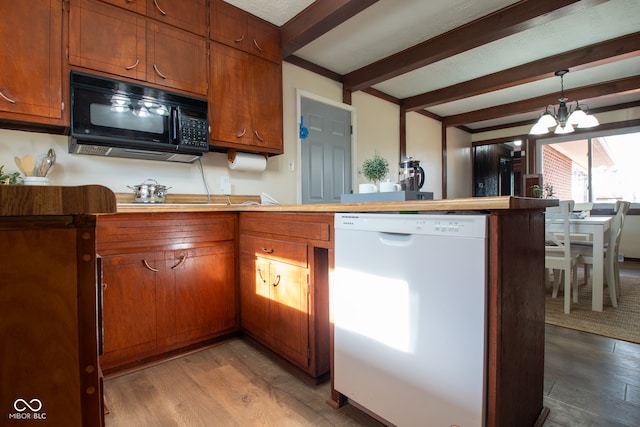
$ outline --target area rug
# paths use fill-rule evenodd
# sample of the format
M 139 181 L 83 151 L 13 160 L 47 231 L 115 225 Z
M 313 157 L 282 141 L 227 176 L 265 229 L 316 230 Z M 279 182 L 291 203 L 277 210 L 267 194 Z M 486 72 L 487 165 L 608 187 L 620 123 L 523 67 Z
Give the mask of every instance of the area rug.
M 560 290 L 556 299 L 551 297 L 551 290 L 547 291 L 546 299 L 545 322 L 550 324 L 600 335 L 640 344 L 640 277 L 621 275 L 621 287 L 622 295 L 618 301 L 618 308 L 612 307 L 607 287 L 604 291 L 604 307 L 603 312 L 595 312 L 591 310 L 591 301 L 592 289 L 590 281 L 587 285 L 580 286 L 578 304 L 572 302 L 570 314 L 563 314 L 563 306 L 564 296 Z M 578 283 L 585 282 L 579 277 Z

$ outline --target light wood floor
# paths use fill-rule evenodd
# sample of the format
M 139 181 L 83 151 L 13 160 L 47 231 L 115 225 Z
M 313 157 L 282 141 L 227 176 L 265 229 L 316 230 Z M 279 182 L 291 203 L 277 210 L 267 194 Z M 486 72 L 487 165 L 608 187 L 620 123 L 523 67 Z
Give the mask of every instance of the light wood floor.
M 217 427 L 236 426 L 242 427 L 255 426 L 382 426 L 379 423 L 348 405 L 338 410 L 333 409 L 325 403 L 330 394 L 329 383 L 314 387 L 300 381 L 245 341 L 237 339 L 139 371 L 105 381 L 105 396 L 110 412 L 105 417 L 107 427 L 213 426 Z
M 106 415 L 106 427 L 213 426 L 382 426 L 378 422 L 348 405 L 338 410 L 333 409 L 325 403 L 329 396 L 329 383 L 313 387 L 295 378 L 245 341 L 234 340 L 136 372 L 109 379 L 105 382 L 105 394 L 111 413 Z M 554 326 L 547 325 L 545 347 L 545 377 L 544 404 L 552 410 L 544 425 L 548 427 L 583 427 L 587 426 L 618 427 L 640 426 L 640 345 Z M 625 263 L 630 275 L 640 274 L 640 263 Z

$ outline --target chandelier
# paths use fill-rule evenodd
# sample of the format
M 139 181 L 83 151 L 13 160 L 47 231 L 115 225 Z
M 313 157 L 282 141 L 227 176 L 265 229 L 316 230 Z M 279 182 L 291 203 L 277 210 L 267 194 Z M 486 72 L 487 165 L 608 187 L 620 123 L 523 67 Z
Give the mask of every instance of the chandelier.
M 589 114 L 587 106 L 581 105 L 576 100 L 574 104 L 567 105 L 568 100 L 564 95 L 564 85 L 563 80 L 564 76 L 570 70 L 561 70 L 554 73 L 561 78 L 561 96 L 558 100 L 559 104 L 557 109 L 552 105 L 547 106 L 543 114 L 542 113 L 537 122 L 531 129 L 529 133 L 536 135 L 542 135 L 551 131 L 551 128 L 555 127 L 554 133 L 559 134 L 565 134 L 574 132 L 575 127 L 584 128 L 588 128 L 598 126 L 599 122 L 595 116 Z

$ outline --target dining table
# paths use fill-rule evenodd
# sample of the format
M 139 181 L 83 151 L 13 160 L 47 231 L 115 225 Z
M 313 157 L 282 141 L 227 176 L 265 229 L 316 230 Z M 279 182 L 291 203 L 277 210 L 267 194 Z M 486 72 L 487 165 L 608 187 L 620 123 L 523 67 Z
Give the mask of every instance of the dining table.
M 605 267 L 604 262 L 605 238 L 608 237 L 613 217 L 607 216 L 588 216 L 583 218 L 575 217 L 569 218 L 569 229 L 571 234 L 585 234 L 590 235 L 593 243 L 593 263 L 592 286 L 592 311 L 603 311 L 604 277 Z M 562 231 L 562 224 L 547 224 L 551 231 Z M 609 284 L 613 284 L 612 277 L 607 279 Z M 613 274 L 612 268 L 608 269 L 610 275 Z

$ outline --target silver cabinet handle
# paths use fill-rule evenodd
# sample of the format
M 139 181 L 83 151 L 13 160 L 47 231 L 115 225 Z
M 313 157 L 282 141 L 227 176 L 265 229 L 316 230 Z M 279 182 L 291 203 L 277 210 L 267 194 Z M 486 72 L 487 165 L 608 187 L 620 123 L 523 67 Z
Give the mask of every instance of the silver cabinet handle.
M 263 50 L 255 39 L 254 38 L 253 43 L 257 49 L 261 52 L 263 51 Z
M 278 274 L 275 279 L 273 283 L 271 284 L 273 287 L 277 287 L 279 285 L 281 276 L 279 275 L 281 274 Z
M 157 2 L 157 0 L 154 0 L 154 4 L 158 10 L 159 10 L 162 15 L 166 15 L 166 11 L 165 13 L 160 7 Z
M 261 136 L 257 130 L 255 130 L 254 133 L 256 137 L 257 137 L 259 141 L 264 142 L 263 136 L 262 138 Z
M 126 70 L 130 70 L 136 67 L 139 63 L 139 59 L 137 59 L 135 63 L 132 65 L 125 67 Z
M 167 77 L 159 71 L 158 67 L 154 64 L 153 67 L 157 74 L 164 79 L 168 78 Z
M 147 261 L 148 260 L 144 259 L 142 261 L 145 267 L 150 270 L 154 272 L 158 272 L 159 270 L 150 266 Z
M 182 265 L 185 261 L 187 257 L 185 255 L 181 255 L 179 260 L 177 264 L 176 264 L 171 267 L 172 270 L 177 268 Z
M 237 134 L 236 137 L 239 138 L 243 137 L 246 133 L 247 129 L 245 128 L 240 132 L 242 133 Z
M 242 42 L 244 40 L 245 36 L 245 34 L 244 34 L 238 39 L 233 40 L 237 43 Z
M 267 283 L 262 274 L 262 272 L 260 268 L 257 268 L 257 272 L 262 282 L 265 284 Z
M 17 102 L 14 100 L 9 98 L 1 92 L 0 93 L 0 97 L 1 97 L 10 103 L 16 104 L 15 103 Z

